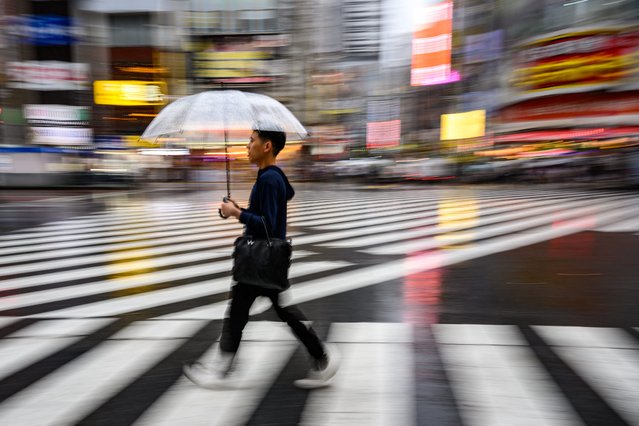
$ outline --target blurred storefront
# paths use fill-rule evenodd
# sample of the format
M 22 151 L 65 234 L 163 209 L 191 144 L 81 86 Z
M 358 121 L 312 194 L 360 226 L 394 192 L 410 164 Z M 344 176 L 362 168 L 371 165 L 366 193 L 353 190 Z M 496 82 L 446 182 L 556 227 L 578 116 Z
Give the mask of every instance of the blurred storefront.
M 632 147 L 637 144 L 639 125 L 639 28 L 636 24 L 639 8 L 638 3 L 628 1 L 606 2 L 589 0 L 582 2 L 548 1 L 536 12 L 540 18 L 536 28 L 529 29 L 527 36 L 514 41 L 512 53 L 505 73 L 506 79 L 496 121 L 494 143 L 510 146 L 525 143 L 527 147 L 542 146 L 547 150 L 561 148 L 561 155 L 579 154 L 588 151 L 616 148 Z M 525 150 L 520 156 L 535 155 Z M 608 140 L 612 143 L 598 143 Z M 510 33 L 527 33 L 514 31 Z
M 79 24 L 73 17 L 73 0 L 46 1 L 26 1 L 8 0 L 1 3 L 3 40 L 2 49 L 3 84 L 1 93 L 2 111 L 2 135 L 0 181 L 2 185 L 29 186 L 44 186 L 62 184 L 74 179 L 82 183 L 86 167 L 86 159 L 93 145 L 93 130 L 90 124 L 91 108 L 90 93 L 90 65 L 76 54 L 82 35 Z
M 151 1 L 128 2 L 120 0 L 107 2 L 85 0 L 77 2 L 75 11 L 78 20 L 87 31 L 85 42 L 78 48 L 78 54 L 91 64 L 93 123 L 97 141 L 111 137 L 111 144 L 116 136 L 139 136 L 157 113 L 172 97 L 187 94 L 187 85 L 179 17 L 181 12 L 176 3 Z
M 77 23 L 71 15 L 72 5 L 70 1 L 61 0 L 48 2 L 32 1 L 3 1 L 3 31 L 6 43 L 3 47 L 3 66 L 5 78 L 2 94 L 3 143 L 19 145 L 90 146 L 92 142 L 91 132 L 85 112 L 89 106 L 90 78 L 89 65 L 75 55 L 75 48 L 80 36 Z M 79 114 L 79 106 L 84 112 Z

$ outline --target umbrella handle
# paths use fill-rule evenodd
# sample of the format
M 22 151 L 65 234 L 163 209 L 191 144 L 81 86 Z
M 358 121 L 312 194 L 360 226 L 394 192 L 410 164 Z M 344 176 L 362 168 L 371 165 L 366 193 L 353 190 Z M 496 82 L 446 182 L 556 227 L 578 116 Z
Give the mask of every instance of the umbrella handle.
M 228 216 L 224 216 L 221 209 L 218 209 L 219 216 L 224 219 L 228 219 Z M 230 196 L 228 197 L 223 197 L 223 202 L 229 202 L 229 200 Z

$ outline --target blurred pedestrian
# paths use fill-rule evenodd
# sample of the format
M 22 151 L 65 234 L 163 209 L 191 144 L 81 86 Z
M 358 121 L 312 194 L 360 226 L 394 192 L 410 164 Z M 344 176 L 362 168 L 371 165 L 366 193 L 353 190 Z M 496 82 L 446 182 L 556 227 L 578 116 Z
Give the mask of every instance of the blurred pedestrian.
M 184 373 L 193 382 L 203 387 L 215 388 L 223 385 L 229 381 L 237 351 L 239 347 L 243 330 L 248 321 L 250 308 L 258 296 L 263 296 L 270 300 L 276 313 L 282 321 L 286 322 L 305 347 L 311 357 L 311 368 L 307 377 L 296 381 L 297 386 L 303 388 L 314 388 L 326 386 L 337 372 L 339 361 L 337 352 L 329 345 L 323 344 L 311 327 L 304 324 L 306 318 L 298 308 L 293 306 L 284 307 L 280 305 L 280 290 L 269 289 L 246 283 L 238 282 L 232 288 L 232 297 L 223 326 L 220 344 L 211 363 L 205 364 L 198 362 L 184 367 Z M 273 237 L 286 240 L 287 202 L 294 197 L 294 191 L 283 171 L 275 165 L 277 155 L 285 147 L 286 137 L 284 132 L 255 130 L 252 134 L 247 148 L 249 161 L 259 167 L 256 181 L 252 189 L 247 209 L 240 208 L 235 201 L 228 199 L 222 203 L 220 208 L 222 216 L 235 218 L 245 225 L 245 235 L 250 235 L 256 238 L 266 238 L 264 222 Z

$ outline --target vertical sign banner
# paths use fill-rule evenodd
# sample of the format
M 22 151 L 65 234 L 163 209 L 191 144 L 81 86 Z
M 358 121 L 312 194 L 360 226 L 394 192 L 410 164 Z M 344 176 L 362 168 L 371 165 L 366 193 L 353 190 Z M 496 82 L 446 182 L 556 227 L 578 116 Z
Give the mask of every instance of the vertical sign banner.
M 445 1 L 434 5 L 421 7 L 419 11 L 418 23 L 413 36 L 412 49 L 411 86 L 421 86 L 449 83 L 460 80 L 458 72 L 451 69 L 452 27 L 453 5 L 452 1 Z

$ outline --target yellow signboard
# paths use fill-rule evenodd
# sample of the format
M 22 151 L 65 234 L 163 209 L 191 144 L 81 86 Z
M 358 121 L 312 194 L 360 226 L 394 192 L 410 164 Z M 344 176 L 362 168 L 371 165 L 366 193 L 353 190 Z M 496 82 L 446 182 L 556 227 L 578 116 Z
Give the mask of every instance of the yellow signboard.
M 481 137 L 485 135 L 485 127 L 486 115 L 485 110 L 475 110 L 470 112 L 451 114 L 441 114 L 441 140 L 451 140 Z
M 265 59 L 270 59 L 272 55 L 268 52 L 264 51 L 204 51 L 202 52 L 196 52 L 194 56 L 195 60 L 211 61 L 226 60 Z
M 246 78 L 270 75 L 266 68 L 268 61 L 272 56 L 269 52 L 263 51 L 204 51 L 195 53 L 193 64 L 193 75 L 197 78 Z
M 152 105 L 161 105 L 165 104 L 166 84 L 161 81 L 114 80 L 102 80 L 94 82 L 94 100 L 96 104 L 105 105 L 131 106 Z

